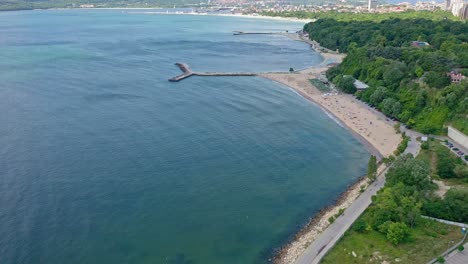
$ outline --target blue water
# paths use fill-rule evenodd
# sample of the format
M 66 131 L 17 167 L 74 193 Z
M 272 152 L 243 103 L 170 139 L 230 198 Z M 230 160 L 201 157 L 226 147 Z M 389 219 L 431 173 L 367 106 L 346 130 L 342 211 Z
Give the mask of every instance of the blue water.
M 344 188 L 364 172 L 368 153 L 352 135 L 329 118 L 317 107 L 287 88 L 267 80 L 251 77 L 193 77 L 178 83 L 170 83 L 166 79 L 180 73 L 173 63 L 179 61 L 189 63 L 195 70 L 242 71 L 286 70 L 320 63 L 322 59 L 304 44 L 278 36 L 232 36 L 232 30 L 257 31 L 296 30 L 303 26 L 297 23 L 226 17 L 132 14 L 116 10 L 50 10 L 0 13 L 0 262 L 4 264 L 17 263 L 73 264 L 94 263 L 170 263 L 200 264 L 221 263 L 264 263 L 276 247 L 287 241 L 314 213 L 332 202 Z

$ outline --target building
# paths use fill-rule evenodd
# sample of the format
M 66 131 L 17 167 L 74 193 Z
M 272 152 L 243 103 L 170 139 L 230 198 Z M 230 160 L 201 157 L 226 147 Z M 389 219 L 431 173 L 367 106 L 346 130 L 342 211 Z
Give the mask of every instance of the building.
M 450 77 L 452 83 L 460 83 L 463 78 L 464 80 L 465 76 L 464 76 L 460 73 L 456 71 L 452 71 L 449 73 L 446 74 Z
M 416 47 L 425 47 L 430 46 L 430 44 L 426 42 L 420 41 L 412 41 L 411 44 L 411 46 Z
M 377 0 L 368 0 L 368 11 L 375 10 L 377 6 Z
M 446 0 L 445 3 L 446 9 L 452 12 L 453 15 L 458 17 L 462 19 L 467 19 L 468 17 L 468 2 L 465 0 Z
M 369 86 L 366 84 L 358 80 L 355 80 L 354 83 L 355 88 L 358 90 L 363 90 L 368 88 Z

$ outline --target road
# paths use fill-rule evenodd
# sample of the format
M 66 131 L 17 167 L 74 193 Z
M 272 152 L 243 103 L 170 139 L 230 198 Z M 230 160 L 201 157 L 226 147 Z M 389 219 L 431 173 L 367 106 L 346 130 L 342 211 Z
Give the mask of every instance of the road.
M 468 243 L 465 243 L 464 246 L 465 250 L 461 252 L 460 252 L 457 250 L 456 250 L 448 255 L 446 258 L 446 264 L 464 264 L 468 263 Z
M 385 184 L 385 176 L 387 169 L 382 172 L 374 183 L 366 189 L 366 191 L 359 196 L 345 211 L 343 215 L 337 218 L 334 223 L 329 226 L 317 239 L 312 242 L 304 252 L 296 261 L 297 264 L 315 264 L 320 262 L 323 257 L 336 243 L 341 237 L 350 227 L 353 223 L 364 211 L 371 203 L 371 197 L 377 193 Z
M 377 193 L 385 184 L 385 175 L 388 169 L 385 169 L 379 176 L 374 183 L 365 190 L 346 210 L 343 215 L 339 217 L 315 240 L 309 245 L 300 257 L 296 260 L 295 264 L 318 264 L 325 255 L 331 249 L 350 227 L 354 222 L 364 211 L 371 203 L 371 197 Z M 420 145 L 416 138 L 421 136 L 421 134 L 411 130 L 405 129 L 406 135 L 412 137 L 404 154 L 411 153 L 414 157 L 419 153 Z M 387 118 L 384 115 L 383 118 Z

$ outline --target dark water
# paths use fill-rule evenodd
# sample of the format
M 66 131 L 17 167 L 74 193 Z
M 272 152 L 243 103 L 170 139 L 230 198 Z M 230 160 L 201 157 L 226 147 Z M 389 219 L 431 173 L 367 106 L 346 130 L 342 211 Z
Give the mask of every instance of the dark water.
M 129 14 L 119 11 L 55 11 L 0 12 L 0 263 L 71 263 L 262 263 L 271 251 L 289 238 L 310 216 L 329 203 L 364 171 L 368 153 L 350 133 L 332 121 L 319 109 L 287 88 L 259 78 L 191 78 L 179 83 L 168 83 L 167 78 L 180 73 L 172 64 L 177 61 L 187 62 L 196 70 L 240 71 L 245 70 L 263 71 L 299 68 L 321 62 L 321 58 L 310 51 L 307 45 L 277 36 L 232 36 L 232 30 L 270 31 L 302 28 L 301 24 L 275 21 L 212 17 Z

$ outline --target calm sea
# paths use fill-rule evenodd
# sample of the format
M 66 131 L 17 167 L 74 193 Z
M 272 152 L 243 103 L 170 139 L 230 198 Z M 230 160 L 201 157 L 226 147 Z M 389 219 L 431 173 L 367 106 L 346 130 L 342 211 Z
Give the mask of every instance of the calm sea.
M 274 248 L 285 242 L 319 209 L 333 202 L 339 193 L 365 171 L 368 153 L 352 135 L 329 118 L 317 107 L 287 88 L 267 80 L 251 77 L 193 77 L 178 83 L 169 83 L 167 79 L 180 73 L 173 63 L 184 62 L 199 71 L 282 71 L 317 64 L 323 60 L 305 44 L 273 35 L 233 36 L 233 30 L 260 31 L 299 30 L 303 24 L 290 22 L 228 17 L 135 14 L 119 10 L 50 10 L 0 13 L 0 255 L 2 264 L 167 263 L 201 264 L 264 263 Z

